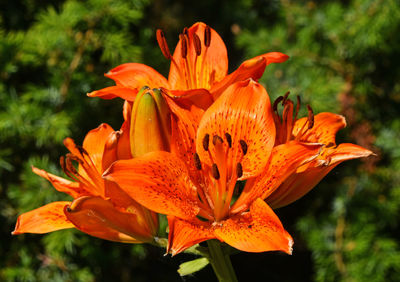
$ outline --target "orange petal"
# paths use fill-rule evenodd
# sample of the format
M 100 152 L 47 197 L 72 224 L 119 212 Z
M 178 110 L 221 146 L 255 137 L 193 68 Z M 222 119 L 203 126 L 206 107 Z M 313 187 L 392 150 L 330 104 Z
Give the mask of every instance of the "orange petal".
M 117 97 L 119 97 L 127 101 L 134 101 L 135 98 L 137 94 L 138 90 L 122 86 L 110 86 L 112 87 L 107 87 L 99 90 L 88 93 L 87 96 L 92 97 L 98 97 L 104 99 L 113 99 Z
M 207 240 L 216 238 L 211 229 L 212 229 L 211 225 L 207 222 L 203 222 L 195 218 L 191 222 L 179 219 L 173 216 L 168 216 L 169 233 L 168 238 L 168 242 L 167 253 L 171 252 L 172 256 L 173 256 L 181 252 L 194 245 Z
M 127 63 L 119 66 L 109 71 L 105 76 L 114 80 L 118 86 L 121 86 L 133 89 L 138 91 L 140 89 L 144 86 L 147 86 L 151 88 L 155 88 L 164 87 L 168 88 L 169 84 L 166 79 L 162 75 L 152 68 L 146 65 L 138 63 Z
M 217 99 L 225 89 L 235 82 L 242 81 L 246 80 L 250 78 L 257 81 L 262 76 L 267 65 L 271 63 L 280 63 L 285 61 L 289 58 L 287 55 L 277 52 L 270 52 L 245 61 L 235 71 L 224 78 L 219 82 L 212 86 L 210 91 L 214 99 Z
M 269 164 L 265 170 L 258 177 L 250 179 L 247 181 L 244 189 L 239 198 L 232 207 L 232 212 L 235 213 L 246 210 L 251 202 L 258 198 L 264 199 L 270 195 L 287 177 L 296 172 L 297 168 L 306 163 L 308 163 L 315 159 L 320 153 L 322 145 L 320 144 L 308 144 L 291 141 L 291 142 L 274 147 Z
M 192 183 L 189 177 L 187 169 L 184 162 L 171 153 L 161 151 L 157 152 L 152 152 L 140 157 L 128 160 L 123 160 L 113 163 L 109 169 L 102 175 L 107 179 L 116 182 L 121 188 L 125 192 L 131 197 L 142 205 L 153 211 L 169 215 L 173 215 L 185 219 L 190 219 L 194 217 L 198 214 L 199 210 L 197 203 L 197 195 L 196 188 Z
M 68 180 L 49 173 L 44 170 L 42 170 L 32 166 L 32 171 L 36 174 L 44 178 L 50 182 L 56 190 L 67 194 L 75 198 L 82 197 L 80 196 L 91 195 L 83 188 L 82 188 L 80 183 L 74 182 Z
M 327 160 L 323 161 L 319 158 L 314 161 L 303 171 L 299 173 L 295 173 L 289 176 L 266 200 L 271 207 L 276 208 L 285 206 L 299 199 L 309 192 L 313 188 L 334 168 L 343 161 L 353 159 L 370 156 L 373 152 L 353 144 L 341 144 L 336 148 L 326 148 L 324 151 L 323 156 Z
M 102 123 L 97 128 L 90 131 L 86 136 L 83 142 L 83 147 L 88 153 L 94 164 L 99 172 L 103 172 L 102 165 L 102 160 L 104 152 L 105 146 L 111 133 L 114 132 L 113 128 L 106 123 Z
M 243 179 L 259 174 L 265 167 L 268 161 L 274 143 L 275 135 L 275 129 L 269 97 L 265 89 L 259 84 L 250 79 L 246 81 L 236 83 L 230 87 L 222 94 L 204 114 L 201 120 L 197 134 L 196 141 L 196 149 L 202 161 L 207 163 L 211 167 L 213 163 L 209 156 L 209 154 L 203 147 L 203 140 L 208 133 L 211 141 L 215 135 L 225 139 L 226 133 L 231 134 L 232 144 L 232 148 L 229 149 L 229 153 L 225 159 L 228 167 L 232 167 L 231 171 L 235 171 L 237 163 L 241 162 L 243 169 Z M 216 156 L 216 146 L 210 144 L 210 149 L 211 155 Z M 244 140 L 247 145 L 247 153 L 243 152 L 241 144 Z M 220 166 L 219 162 L 216 158 L 217 165 Z M 228 142 L 224 142 L 226 148 Z
M 236 215 L 220 223 L 220 225 L 216 224 L 214 231 L 218 239 L 225 241 L 228 244 L 240 250 L 248 252 L 282 251 L 291 254 L 292 250 L 293 241 L 291 237 L 283 227 L 279 219 L 270 207 L 261 199 L 258 199 L 251 204 L 250 212 L 248 212 Z
M 36 233 L 41 234 L 68 228 L 73 228 L 74 226 L 66 217 L 63 211 L 65 206 L 69 205 L 71 202 L 63 201 L 58 202 L 54 202 L 41 207 L 23 214 L 18 217 L 15 229 L 12 233 L 14 235 L 25 233 Z
M 331 165 L 336 164 L 338 164 L 344 161 L 354 159 L 371 156 L 371 155 L 375 155 L 373 152 L 360 146 L 354 144 L 348 143 L 344 143 L 339 145 L 334 149 L 332 149 L 332 151 L 329 155 L 330 159 L 330 163 Z
M 117 151 L 117 159 L 128 159 L 132 158 L 130 146 L 130 118 L 126 120 L 125 121 L 120 130 L 120 136 L 118 140 Z
M 178 89 L 182 90 L 200 88 L 204 88 L 209 89 L 213 83 L 219 81 L 226 76 L 228 68 L 228 60 L 226 47 L 223 41 L 216 31 L 210 28 L 211 39 L 209 47 L 206 47 L 204 43 L 205 32 L 207 25 L 199 22 L 195 24 L 187 30 L 188 37 L 186 40 L 188 45 L 186 60 L 182 56 L 182 39 L 180 39 L 176 47 L 171 64 L 168 81 L 170 84 L 172 89 Z M 200 56 L 196 56 L 196 50 L 194 42 L 195 33 L 200 40 L 201 52 Z
M 214 101 L 213 98 L 208 90 L 204 89 L 182 90 L 172 90 L 162 89 L 164 93 L 173 99 L 175 103 L 181 107 L 189 110 L 194 107 L 204 110 L 208 109 Z
M 297 120 L 294 126 L 293 130 L 293 134 L 295 137 L 299 134 L 305 132 L 299 140 L 304 142 L 317 143 L 328 144 L 330 143 L 335 144 L 335 136 L 338 131 L 346 126 L 346 121 L 343 116 L 327 112 L 317 114 L 314 116 L 314 126 L 310 129 L 306 131 L 307 125 L 304 126 L 308 119 L 307 117 Z
M 114 208 L 114 207 L 110 202 L 100 198 L 101 197 L 82 197 L 72 202 L 70 206 L 65 207 L 64 211 L 68 219 L 81 231 L 93 236 L 112 241 L 131 243 L 147 242 L 152 240 L 152 235 L 149 228 L 145 225 L 143 220 L 134 214 L 120 211 Z

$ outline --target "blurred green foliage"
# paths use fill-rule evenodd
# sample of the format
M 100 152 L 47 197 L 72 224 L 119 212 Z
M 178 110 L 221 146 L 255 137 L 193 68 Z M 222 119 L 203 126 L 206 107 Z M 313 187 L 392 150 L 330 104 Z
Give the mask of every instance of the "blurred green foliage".
M 289 90 L 314 108 L 314 112 L 331 111 L 346 115 L 348 127 L 339 134 L 338 141 L 356 143 L 371 149 L 379 155 L 361 162 L 353 161 L 340 165 L 310 193 L 298 202 L 276 211 L 295 240 L 293 257 L 272 253 L 235 255 L 232 260 L 240 280 L 251 279 L 278 281 L 396 281 L 400 276 L 399 216 L 400 212 L 400 36 L 400 4 L 397 0 L 309 1 L 269 0 L 200 1 L 196 4 L 188 1 L 135 0 L 45 1 L 21 0 L 16 3 L 9 1 L 0 4 L 0 215 L 2 224 L 0 228 L 0 281 L 182 281 L 176 271 L 179 264 L 191 257 L 182 254 L 174 258 L 162 257 L 162 250 L 150 246 L 117 244 L 100 240 L 72 230 L 60 231 L 45 235 L 10 235 L 19 214 L 55 200 L 66 199 L 45 181 L 31 172 L 31 164 L 62 176 L 57 159 L 66 152 L 61 140 L 70 135 L 80 144 L 87 131 L 104 121 L 118 129 L 122 120 L 120 99 L 107 101 L 87 98 L 85 93 L 113 84 L 102 76 L 108 70 L 124 62 L 143 62 L 166 74 L 169 66 L 156 46 L 155 29 L 162 27 L 172 48 L 176 42 L 179 30 L 199 20 L 206 22 L 219 32 L 227 44 L 231 70 L 243 60 L 268 51 L 280 51 L 290 55 L 291 59 L 282 65 L 269 65 L 262 81 L 273 99 Z M 214 279 L 211 269 L 207 268 L 186 279 L 193 282 Z

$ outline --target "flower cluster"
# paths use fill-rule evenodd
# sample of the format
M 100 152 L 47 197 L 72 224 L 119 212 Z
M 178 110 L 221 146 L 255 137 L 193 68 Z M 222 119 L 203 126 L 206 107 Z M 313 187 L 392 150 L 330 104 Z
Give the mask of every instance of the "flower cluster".
M 67 228 L 76 228 L 90 235 L 109 240 L 130 243 L 153 242 L 158 235 L 158 214 L 167 215 L 169 230 L 167 251 L 174 255 L 202 241 L 216 239 L 242 251 L 259 252 L 278 250 L 291 254 L 293 241 L 273 210 L 296 201 L 313 188 L 326 174 L 343 161 L 368 156 L 373 152 L 353 144 L 336 144 L 335 137 L 338 130 L 346 126 L 345 117 L 331 113 L 314 114 L 308 105 L 308 117 L 298 118 L 300 99 L 295 103 L 286 95 L 280 97 L 271 105 L 268 93 L 257 81 L 269 64 L 286 62 L 288 56 L 278 52 L 267 53 L 245 61 L 229 75 L 226 47 L 218 34 L 204 23 L 197 23 L 183 31 L 172 56 L 162 31 L 157 31 L 157 40 L 163 54 L 171 63 L 168 80 L 151 67 L 137 63 L 127 63 L 113 69 L 105 75 L 114 80 L 116 85 L 92 92 L 87 96 L 108 99 L 119 97 L 125 100 L 123 112 L 125 121 L 119 130 L 115 131 L 105 123 L 88 133 L 81 147 L 68 137 L 64 142 L 70 153 L 60 159 L 61 167 L 71 181 L 33 167 L 33 172 L 46 179 L 59 191 L 69 194 L 75 200 L 51 203 L 19 216 L 14 234 L 29 233 L 44 233 Z

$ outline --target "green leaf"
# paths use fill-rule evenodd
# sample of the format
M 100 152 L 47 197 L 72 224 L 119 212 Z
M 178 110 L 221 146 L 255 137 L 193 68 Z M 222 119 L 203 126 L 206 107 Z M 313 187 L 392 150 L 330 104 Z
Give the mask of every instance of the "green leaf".
M 196 272 L 202 269 L 209 264 L 209 260 L 207 258 L 203 257 L 204 258 L 201 258 L 186 262 L 181 264 L 178 270 L 178 272 L 180 275 L 181 276 L 185 276 Z

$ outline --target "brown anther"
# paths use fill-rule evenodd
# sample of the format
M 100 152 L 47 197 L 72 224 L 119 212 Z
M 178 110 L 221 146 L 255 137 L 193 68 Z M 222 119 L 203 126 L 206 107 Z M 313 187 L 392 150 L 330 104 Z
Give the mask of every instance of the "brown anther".
M 212 174 L 215 179 L 218 180 L 220 179 L 220 175 L 217 165 L 214 163 L 212 166 Z
M 188 30 L 186 26 L 185 28 L 184 28 L 182 33 L 187 36 L 188 36 Z
M 229 133 L 225 133 L 225 135 L 229 148 L 233 147 L 232 146 L 232 138 L 230 134 Z
M 185 35 L 182 34 L 178 37 L 180 37 L 181 43 L 181 55 L 183 59 L 186 59 L 187 55 L 187 41 Z
M 211 42 L 211 29 L 208 25 L 205 27 L 204 34 L 204 45 L 207 47 L 209 47 Z
M 169 60 L 172 57 L 170 51 L 164 34 L 162 30 L 160 29 L 159 28 L 156 32 L 156 38 L 163 55 L 164 55 L 165 58 Z
M 77 145 L 76 147 L 79 151 L 82 156 L 85 154 L 85 155 L 89 156 L 88 152 L 81 146 L 79 146 Z
M 214 146 L 218 143 L 221 144 L 223 143 L 223 139 L 219 136 L 218 135 L 214 135 L 213 138 L 212 142 Z
M 208 151 L 209 145 L 209 136 L 210 138 L 209 134 L 206 134 L 203 139 L 203 147 L 205 151 Z
M 239 178 L 243 176 L 243 169 L 241 163 L 237 163 L 236 170 L 236 174 L 238 179 Z
M 194 163 L 197 170 L 201 170 L 202 168 L 200 159 L 198 154 L 196 153 L 194 153 Z
M 314 116 L 313 111 L 310 105 L 307 105 L 308 113 L 308 129 L 311 129 L 314 125 Z
M 243 155 L 246 155 L 248 148 L 248 147 L 247 143 L 243 140 L 241 139 L 239 142 L 243 152 Z
M 67 205 L 66 210 L 68 212 L 72 212 L 72 210 L 69 205 L 68 207 Z
M 290 93 L 290 91 L 288 91 L 284 94 L 283 98 L 282 103 L 283 106 L 285 104 L 288 97 Z
M 197 56 L 200 56 L 201 54 L 201 41 L 197 34 L 195 32 L 193 35 L 193 40 L 195 51 Z
M 277 111 L 278 104 L 285 98 L 283 96 L 279 96 L 274 102 L 273 105 L 273 109 L 276 113 Z

